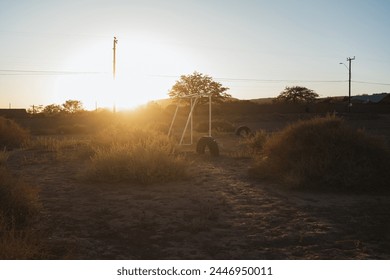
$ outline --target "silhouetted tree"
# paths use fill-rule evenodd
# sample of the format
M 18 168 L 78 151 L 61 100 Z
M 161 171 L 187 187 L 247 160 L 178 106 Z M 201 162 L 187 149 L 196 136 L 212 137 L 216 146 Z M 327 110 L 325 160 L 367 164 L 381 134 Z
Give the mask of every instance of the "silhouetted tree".
M 282 102 L 303 103 L 310 103 L 314 101 L 316 101 L 314 100 L 320 96 L 317 93 L 312 90 L 305 87 L 298 86 L 295 86 L 291 87 L 286 87 L 278 96 L 275 101 L 278 102 Z
M 208 96 L 211 95 L 214 102 L 221 102 L 232 96 L 226 92 L 229 88 L 223 86 L 219 83 L 214 81 L 210 76 L 201 73 L 195 72 L 193 74 L 187 75 L 182 75 L 179 80 L 175 83 L 169 92 L 169 96 L 174 99 L 179 99 L 183 97 L 190 96 L 196 94 L 201 94 L 202 96 L 200 102 L 208 102 Z
M 42 105 L 32 105 L 27 109 L 27 113 L 30 114 L 38 114 L 42 112 L 44 108 L 44 106 Z
M 50 105 L 45 106 L 43 110 L 42 109 L 42 113 L 49 115 L 55 115 L 61 113 L 63 111 L 63 107 L 62 109 L 61 105 L 54 104 L 50 104 Z
M 62 103 L 63 110 L 64 112 L 69 113 L 74 113 L 79 112 L 84 110 L 83 106 L 81 101 L 75 100 L 67 100 L 63 105 Z

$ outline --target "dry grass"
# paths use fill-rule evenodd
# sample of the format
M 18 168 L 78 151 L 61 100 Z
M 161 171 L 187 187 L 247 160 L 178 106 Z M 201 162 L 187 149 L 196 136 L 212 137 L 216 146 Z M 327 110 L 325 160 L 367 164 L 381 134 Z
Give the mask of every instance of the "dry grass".
M 5 167 L 0 167 L 0 212 L 6 222 L 15 224 L 15 226 L 21 227 L 27 224 L 29 220 L 29 218 L 35 214 L 39 208 L 38 195 L 37 190 L 28 185 L 22 181 L 14 178 Z
M 194 154 L 194 147 L 184 146 L 182 154 L 186 154 L 186 160 L 177 156 L 174 144 L 165 136 L 156 131 L 166 131 L 166 123 L 160 118 L 150 121 L 146 118 L 142 128 L 133 128 L 134 122 L 110 119 L 108 123 L 96 125 L 96 131 L 103 131 L 94 135 L 35 137 L 25 150 L 0 153 L 0 165 L 7 165 L 15 173 L 19 173 L 41 187 L 40 199 L 45 207 L 41 216 L 34 216 L 34 210 L 25 223 L 17 222 L 10 212 L 1 214 L 0 231 L 0 258 L 9 259 L 61 258 L 82 259 L 320 259 L 336 259 L 389 258 L 388 197 L 343 195 L 306 192 L 274 191 L 266 184 L 255 182 L 246 175 L 254 153 L 258 154 L 257 164 L 266 166 L 254 170 L 258 177 L 280 178 L 290 186 L 311 188 L 328 187 L 321 182 L 322 177 L 308 177 L 303 168 L 321 166 L 322 157 L 332 149 L 339 153 L 344 147 L 335 143 L 326 150 L 325 146 L 337 141 L 350 130 L 341 120 L 322 120 L 294 133 L 290 131 L 280 143 L 283 147 L 273 147 L 283 133 L 270 136 L 261 130 L 253 138 L 241 139 L 232 133 L 216 132 L 222 153 L 221 157 L 212 159 Z M 283 116 L 270 117 L 254 127 L 274 131 L 291 121 L 300 117 Z M 192 161 L 188 171 L 196 175 L 189 180 L 163 184 L 162 182 L 176 180 L 185 176 L 188 159 Z M 317 158 L 303 167 L 305 152 Z M 73 176 L 81 171 L 88 181 L 84 183 Z M 354 131 L 348 141 L 360 137 L 366 133 Z M 284 160 L 288 169 L 272 169 L 271 163 L 281 166 Z M 9 185 L 19 184 L 19 180 L 4 177 Z M 226 155 L 237 151 L 237 159 Z M 21 165 L 25 156 L 31 164 Z M 179 126 L 175 135 L 180 135 L 183 127 Z M 384 175 L 379 180 L 388 182 Z M 321 169 L 327 173 L 334 169 Z M 330 184 L 335 189 L 340 185 Z M 277 154 L 280 158 L 270 159 Z M 319 147 L 312 147 L 314 141 Z M 90 183 L 96 180 L 104 183 Z M 46 238 L 39 236 L 40 231 Z M 331 141 L 329 135 L 336 139 Z
M 64 160 L 75 159 L 89 159 L 93 154 L 93 149 L 91 143 L 91 139 L 84 137 L 80 138 L 72 137 L 73 138 L 67 137 L 43 136 L 39 136 L 26 142 L 23 149 L 30 150 L 38 150 L 50 152 L 52 153 L 50 159 L 54 158 L 58 161 Z M 38 163 L 47 161 L 44 155 L 39 158 L 26 158 L 26 162 Z M 47 154 L 46 157 L 50 157 Z
M 93 135 L 86 137 L 72 138 L 59 136 L 45 137 L 37 137 L 29 141 L 24 147 L 28 150 L 38 150 L 51 152 L 39 157 L 39 161 L 35 158 L 27 158 L 26 163 L 30 162 L 34 164 L 42 161 L 54 159 L 58 161 L 69 160 L 87 160 L 87 166 L 86 171 L 82 173 L 80 177 L 89 181 L 114 182 L 124 181 L 144 184 L 159 183 L 181 179 L 187 176 L 186 169 L 187 163 L 183 158 L 174 154 L 175 147 L 174 142 L 165 135 L 153 129 L 134 128 L 123 120 L 119 120 L 107 128 Z
M 212 129 L 213 131 L 222 132 L 233 132 L 235 131 L 235 127 L 234 124 L 226 120 L 218 119 L 214 120 L 213 119 L 211 123 L 212 125 Z M 196 126 L 196 131 L 201 132 L 208 132 L 209 130 L 209 121 L 200 121 Z
M 243 138 L 242 142 L 243 142 L 247 145 L 248 145 L 251 150 L 251 153 L 259 153 L 263 150 L 264 146 L 267 141 L 269 137 L 268 133 L 263 130 L 257 130 L 253 136 L 251 136 Z
M 27 141 L 29 137 L 29 133 L 15 122 L 15 121 L 7 119 L 3 117 L 0 117 L 0 148 L 4 148 L 9 149 L 17 148 L 21 146 Z
M 269 134 L 265 131 L 263 130 L 259 130 L 252 134 L 246 137 L 240 137 L 238 142 L 238 146 L 236 143 L 234 147 L 234 150 L 228 151 L 228 155 L 233 158 L 239 159 L 240 158 L 251 158 L 256 154 L 260 153 L 262 150 L 269 137 Z
M 367 134 L 363 131 L 355 130 L 347 126 L 342 119 L 331 116 L 323 118 L 317 118 L 298 122 L 289 126 L 281 132 L 274 135 L 266 142 L 262 151 L 258 157 L 254 166 L 251 170 L 252 174 L 260 178 L 270 178 L 279 179 L 290 187 L 299 188 L 331 190 L 354 192 L 368 192 L 387 191 L 389 178 L 389 165 L 390 153 L 384 142 Z
M 37 235 L 30 227 L 30 223 L 32 219 L 36 214 L 40 206 L 38 199 L 38 195 L 37 191 L 20 180 L 14 178 L 4 166 L 0 166 L 0 259 L 25 259 L 38 258 L 44 253 L 40 245 L 39 239 Z
M 35 232 L 29 228 L 17 229 L 15 226 L 9 225 L 2 219 L 4 218 L 0 216 L 0 259 L 14 260 L 29 259 L 41 259 L 47 257 L 42 245 L 39 235 Z
M 7 161 L 9 157 L 9 151 L 8 153 L 4 147 L 4 150 L 0 151 L 0 166 L 4 166 Z
M 93 145 L 95 151 L 91 159 L 87 170 L 85 176 L 88 180 L 95 181 L 113 182 L 124 181 L 144 184 L 159 183 L 181 179 L 187 177 L 186 168 L 186 161 L 181 157 L 174 155 L 174 145 L 168 137 L 152 130 L 147 130 L 131 128 L 124 125 L 112 127 L 95 137 Z

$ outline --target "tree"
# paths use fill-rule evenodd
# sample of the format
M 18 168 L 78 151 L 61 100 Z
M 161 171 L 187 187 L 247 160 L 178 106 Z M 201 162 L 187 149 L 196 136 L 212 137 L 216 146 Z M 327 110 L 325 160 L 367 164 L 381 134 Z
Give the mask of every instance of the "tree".
M 64 112 L 69 113 L 74 113 L 79 112 L 84 110 L 83 107 L 82 102 L 77 100 L 67 100 L 63 105 L 62 103 L 63 110 Z
M 44 106 L 42 105 L 32 105 L 27 109 L 27 113 L 30 114 L 38 114 L 42 112 L 44 108 Z
M 303 103 L 310 103 L 314 101 L 316 101 L 314 100 L 320 96 L 317 93 L 312 90 L 305 87 L 295 86 L 291 87 L 287 87 L 280 93 L 276 99 L 276 102 L 282 102 Z
M 210 76 L 201 73 L 195 72 L 193 74 L 187 75 L 182 75 L 178 81 L 174 84 L 168 94 L 171 98 L 175 99 L 179 99 L 183 97 L 190 96 L 198 94 L 202 95 L 200 102 L 207 102 L 210 94 L 214 102 L 219 102 L 219 103 L 232 96 L 226 92 L 229 88 L 223 86 L 219 83 L 214 81 Z
M 52 104 L 45 106 L 43 110 L 41 111 L 45 114 L 50 115 L 55 115 L 60 113 L 64 110 L 63 109 L 60 105 L 55 104 Z

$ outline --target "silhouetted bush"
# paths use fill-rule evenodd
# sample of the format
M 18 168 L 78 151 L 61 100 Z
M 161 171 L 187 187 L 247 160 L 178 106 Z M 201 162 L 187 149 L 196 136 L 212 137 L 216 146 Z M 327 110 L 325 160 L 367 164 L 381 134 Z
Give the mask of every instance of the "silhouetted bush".
M 15 121 L 7 119 L 3 117 L 0 117 L 0 148 L 2 149 L 6 148 L 7 149 L 17 148 L 21 146 L 28 138 L 29 137 L 29 133 L 15 122 Z
M 43 256 L 44 251 L 37 236 L 30 226 L 31 221 L 38 211 L 39 206 L 37 190 L 23 182 L 13 177 L 5 167 L 4 164 L 0 164 L 0 259 L 26 259 L 39 258 Z
M 294 188 L 300 188 L 345 191 L 368 192 L 385 191 L 388 187 L 390 170 L 389 166 L 390 153 L 384 142 L 377 138 L 367 135 L 364 131 L 351 129 L 339 118 L 329 116 L 324 118 L 317 118 L 298 122 L 293 124 L 271 137 L 265 144 L 261 154 L 257 157 L 255 165 L 250 171 L 255 177 L 279 179 L 288 186 Z
M 22 181 L 14 178 L 4 166 L 0 166 L 0 212 L 3 217 L 7 222 L 11 223 L 11 222 L 18 226 L 24 225 L 28 221 L 29 217 L 33 215 L 38 208 L 38 199 L 37 190 L 28 185 Z

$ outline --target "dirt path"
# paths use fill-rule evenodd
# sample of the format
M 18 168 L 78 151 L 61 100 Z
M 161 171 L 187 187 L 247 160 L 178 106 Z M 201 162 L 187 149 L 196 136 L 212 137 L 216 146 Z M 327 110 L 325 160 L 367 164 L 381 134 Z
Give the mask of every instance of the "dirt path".
M 390 203 L 387 197 L 342 196 L 284 191 L 277 187 L 254 181 L 246 176 L 250 159 L 240 159 L 223 156 L 216 159 L 190 154 L 192 177 L 185 181 L 159 185 L 141 186 L 126 184 L 85 184 L 76 177 L 84 167 L 85 162 L 72 160 L 57 160 L 52 154 L 35 151 L 20 151 L 14 153 L 9 160 L 10 167 L 27 181 L 41 188 L 40 196 L 43 206 L 36 227 L 44 232 L 44 242 L 50 253 L 50 258 L 93 259 L 368 259 L 390 259 L 390 253 Z

